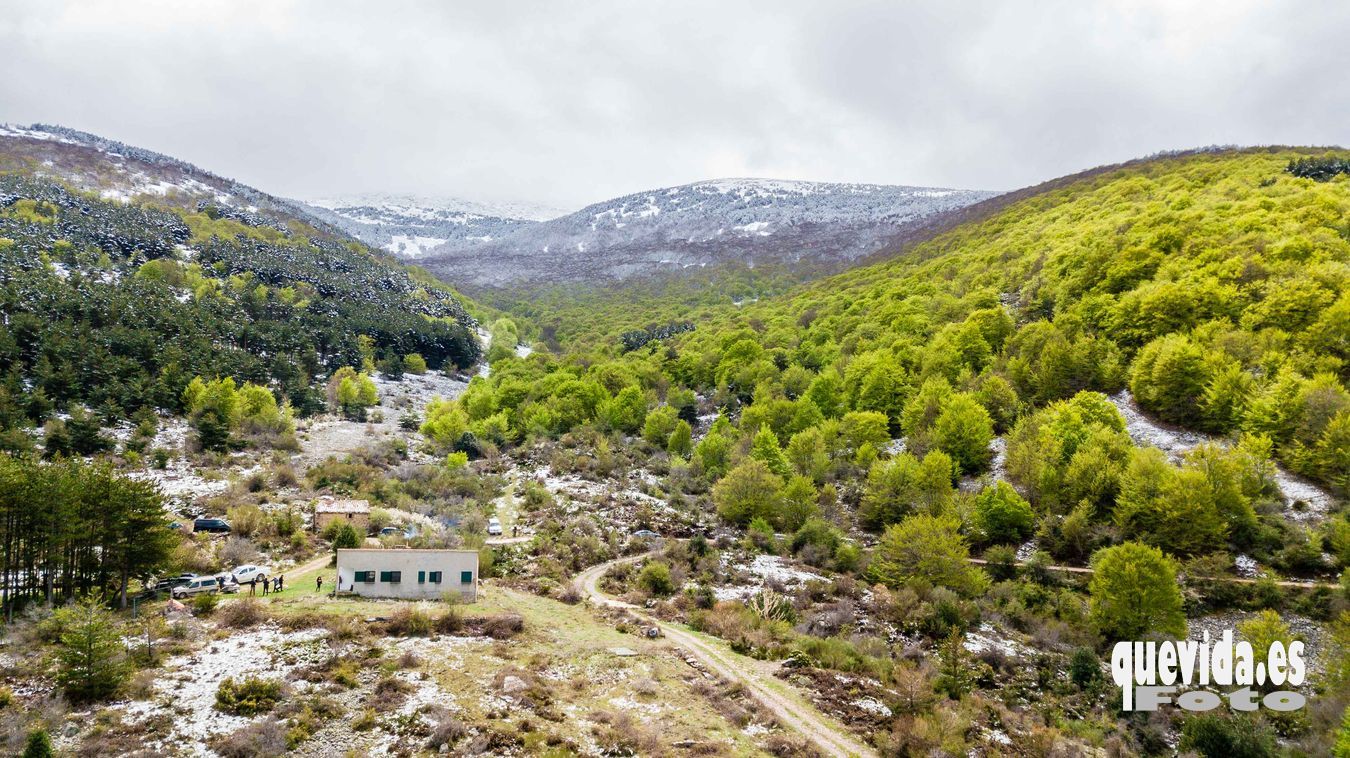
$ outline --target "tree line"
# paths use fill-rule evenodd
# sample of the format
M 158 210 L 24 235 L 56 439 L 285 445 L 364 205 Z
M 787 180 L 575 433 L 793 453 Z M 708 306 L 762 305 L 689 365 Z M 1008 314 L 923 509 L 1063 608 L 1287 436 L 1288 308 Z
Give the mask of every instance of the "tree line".
M 0 454 L 0 600 L 8 618 L 16 608 L 29 601 L 63 602 L 87 595 L 114 598 L 125 607 L 130 580 L 147 578 L 167 562 L 175 541 L 164 511 L 162 497 L 153 483 L 118 475 L 108 463 L 88 463 L 76 458 L 43 462 L 28 458 Z

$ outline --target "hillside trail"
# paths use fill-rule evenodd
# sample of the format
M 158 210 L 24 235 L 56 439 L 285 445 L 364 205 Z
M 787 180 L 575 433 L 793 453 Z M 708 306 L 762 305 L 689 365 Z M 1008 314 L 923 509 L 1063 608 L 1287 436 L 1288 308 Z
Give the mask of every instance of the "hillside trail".
M 1340 589 L 1341 585 L 1336 583 L 1313 581 L 1285 580 L 1278 580 L 1273 583 L 1280 587 L 1304 589 L 1315 589 L 1319 588 L 1334 589 Z M 1259 579 L 1236 577 L 1192 576 L 1191 579 L 1195 579 L 1230 584 L 1245 584 L 1250 585 L 1260 583 Z M 1096 571 L 1089 567 L 1062 565 L 1044 565 L 1042 569 L 1059 572 L 1086 575 L 1093 575 Z M 967 562 L 986 567 L 990 562 L 984 559 L 974 558 L 968 558 Z M 1022 568 L 1029 566 L 1031 562 L 1025 561 L 1014 561 L 1012 565 Z
M 597 605 L 625 610 L 661 630 L 666 638 L 701 662 L 707 668 L 726 680 L 740 684 L 785 727 L 796 730 L 808 739 L 825 755 L 846 758 L 850 756 L 877 756 L 876 752 L 869 746 L 859 741 L 842 726 L 791 691 L 789 685 L 773 678 L 774 666 L 737 654 L 714 642 L 704 639 L 681 626 L 656 619 L 638 607 L 609 596 L 599 590 L 598 581 L 612 568 L 621 564 L 636 562 L 650 554 L 640 554 L 621 558 L 589 568 L 574 579 L 574 586 L 582 595 Z

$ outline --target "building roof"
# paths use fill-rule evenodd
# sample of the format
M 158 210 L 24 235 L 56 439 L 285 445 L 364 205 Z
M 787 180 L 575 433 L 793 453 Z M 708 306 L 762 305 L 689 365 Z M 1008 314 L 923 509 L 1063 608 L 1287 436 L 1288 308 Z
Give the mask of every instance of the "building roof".
M 469 554 L 478 555 L 479 551 L 471 549 L 402 548 L 404 547 L 382 548 L 341 548 L 337 550 L 338 555 L 349 553 L 384 553 L 393 554 L 416 553 L 457 554 Z
M 369 514 L 370 510 L 369 500 L 320 500 L 315 509 L 315 513 L 360 514 Z

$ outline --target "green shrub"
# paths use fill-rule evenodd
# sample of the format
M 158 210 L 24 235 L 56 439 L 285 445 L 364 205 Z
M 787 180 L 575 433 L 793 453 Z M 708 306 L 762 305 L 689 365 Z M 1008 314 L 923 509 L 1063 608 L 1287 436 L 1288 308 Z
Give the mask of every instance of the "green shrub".
M 37 729 L 29 734 L 26 743 L 22 758 L 55 758 L 55 752 L 48 734 L 44 729 Z
M 227 677 L 219 686 L 216 695 L 215 708 L 225 713 L 242 716 L 254 716 L 271 711 L 284 698 L 284 686 L 281 680 L 250 677 L 236 681 L 233 677 Z
M 431 633 L 435 625 L 435 619 L 423 609 L 406 606 L 402 606 L 394 612 L 386 623 L 386 633 L 392 636 L 425 636 Z
M 1273 733 L 1249 718 L 1239 716 L 1229 717 L 1207 714 L 1203 714 L 1190 717 L 1183 726 L 1179 749 L 1183 752 L 1190 750 L 1208 758 L 1263 758 L 1276 755 L 1276 745 Z
M 219 596 L 214 593 L 202 593 L 192 597 L 190 601 L 190 605 L 193 615 L 200 617 L 206 617 L 212 615 L 216 609 L 219 603 Z
M 674 591 L 674 587 L 669 567 L 666 563 L 659 561 L 652 561 L 647 564 L 640 573 L 637 579 L 637 585 L 650 594 L 664 596 L 669 595 Z

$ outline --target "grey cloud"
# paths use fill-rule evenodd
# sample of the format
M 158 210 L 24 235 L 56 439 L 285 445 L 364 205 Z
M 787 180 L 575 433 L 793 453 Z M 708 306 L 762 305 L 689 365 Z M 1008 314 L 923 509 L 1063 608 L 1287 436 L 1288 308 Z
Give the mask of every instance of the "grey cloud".
M 22 2 L 0 15 L 0 43 L 7 75 L 0 78 L 0 120 L 58 122 L 176 155 L 274 192 L 304 197 L 383 190 L 525 200 L 572 207 L 627 192 L 716 176 L 739 175 L 988 188 L 1014 188 L 1087 167 L 1168 149 L 1215 143 L 1345 143 L 1350 11 L 1340 3 L 1049 2 L 491 3 L 215 2 Z

